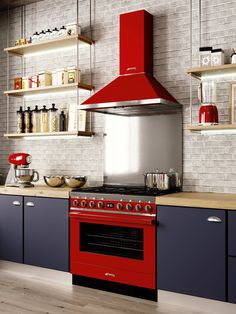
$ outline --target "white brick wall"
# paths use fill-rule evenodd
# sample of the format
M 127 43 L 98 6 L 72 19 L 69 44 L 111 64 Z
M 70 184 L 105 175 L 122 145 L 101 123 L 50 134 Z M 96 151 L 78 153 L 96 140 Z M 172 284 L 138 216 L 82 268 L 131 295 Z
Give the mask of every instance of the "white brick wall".
M 190 66 L 189 61 L 189 0 L 183 0 L 138 0 L 134 1 L 128 0 L 111 1 L 107 0 L 93 1 L 92 17 L 93 21 L 93 37 L 96 42 L 93 54 L 93 84 L 99 89 L 118 75 L 119 67 L 118 44 L 119 38 L 119 14 L 134 10 L 145 9 L 154 15 L 154 74 L 163 85 L 183 104 L 184 122 L 183 126 L 184 132 L 184 190 L 223 192 L 236 193 L 236 135 L 204 136 L 190 133 L 186 128 L 189 122 L 189 79 L 185 73 Z M 103 176 L 103 142 L 102 138 L 103 120 L 102 114 L 93 115 L 93 127 L 100 134 L 93 139 L 24 141 L 20 140 L 5 140 L 1 137 L 1 169 L 5 172 L 8 167 L 6 159 L 10 152 L 22 150 L 27 151 L 33 155 L 33 166 L 39 170 L 42 175 L 48 173 L 87 174 L 91 181 L 96 180 L 101 181 Z M 236 1 L 218 0 L 213 2 L 208 0 L 203 2 L 202 17 L 202 46 L 207 45 L 224 48 L 229 62 L 230 48 L 236 47 L 235 24 Z M 32 34 L 34 31 L 61 25 L 75 20 L 76 0 L 63 0 L 53 1 L 45 0 L 26 7 L 26 35 Z M 72 56 L 66 53 L 55 57 L 53 62 L 45 56 L 36 58 L 34 62 L 27 60 L 27 73 L 33 73 L 47 68 L 51 69 L 71 65 Z M 229 105 L 228 84 L 220 79 L 217 85 L 217 103 L 220 115 L 220 122 L 226 123 L 229 121 L 228 110 Z M 0 62 L 1 66 L 0 79 L 1 90 L 6 89 L 6 58 L 1 49 L 6 46 L 6 17 L 1 13 L 0 28 Z M 198 0 L 193 0 L 193 66 L 198 66 Z M 15 9 L 11 16 L 11 43 L 19 36 L 20 9 Z M 88 31 L 89 19 L 88 0 L 80 0 L 80 19 L 82 28 Z M 0 95 L 0 129 L 1 135 L 5 132 L 6 122 L 6 98 Z M 19 59 L 11 60 L 12 76 L 20 70 Z M 30 100 L 29 104 L 50 104 L 54 99 L 40 99 Z M 81 65 L 86 73 L 88 68 L 87 63 L 86 52 L 81 51 Z M 63 98 L 56 98 L 56 103 L 74 102 L 75 98 L 67 96 Z M 12 113 L 19 105 L 19 100 L 11 100 Z M 194 122 L 197 118 L 198 106 L 194 105 Z M 194 100 L 196 103 L 196 81 L 194 81 Z

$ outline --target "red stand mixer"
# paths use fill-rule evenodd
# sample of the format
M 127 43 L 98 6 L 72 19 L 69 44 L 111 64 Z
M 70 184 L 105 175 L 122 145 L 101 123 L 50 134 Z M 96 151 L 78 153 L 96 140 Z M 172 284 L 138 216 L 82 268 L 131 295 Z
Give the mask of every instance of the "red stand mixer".
M 31 163 L 32 159 L 31 155 L 30 155 L 26 153 L 14 153 L 8 157 L 8 160 L 11 165 L 9 172 L 6 179 L 5 186 L 18 187 L 23 188 L 27 187 L 31 187 L 35 186 L 30 182 L 35 182 L 39 180 L 39 173 L 33 169 L 28 168 L 30 163 Z

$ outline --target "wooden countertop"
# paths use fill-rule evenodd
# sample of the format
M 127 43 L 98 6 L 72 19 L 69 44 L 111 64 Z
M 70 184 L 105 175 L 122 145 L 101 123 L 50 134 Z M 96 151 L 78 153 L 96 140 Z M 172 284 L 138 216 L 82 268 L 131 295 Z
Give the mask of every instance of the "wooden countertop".
M 34 187 L 26 188 L 10 187 L 6 187 L 4 185 L 0 186 L 0 194 L 16 195 L 29 196 L 45 197 L 60 198 L 69 198 L 69 194 L 71 190 L 71 188 L 67 187 L 55 187 L 55 188 L 44 185 L 35 185 Z
M 180 193 L 175 193 L 157 197 L 156 200 L 156 204 L 159 205 L 182 206 L 187 207 L 210 208 L 217 209 L 236 210 L 236 194 L 218 193 L 212 193 L 190 192 L 178 192 Z

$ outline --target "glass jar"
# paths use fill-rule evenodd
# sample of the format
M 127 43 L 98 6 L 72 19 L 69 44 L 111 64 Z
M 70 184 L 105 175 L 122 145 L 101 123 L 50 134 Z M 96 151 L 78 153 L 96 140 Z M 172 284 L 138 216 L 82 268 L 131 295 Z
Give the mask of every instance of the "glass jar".
M 58 110 L 59 109 L 55 108 L 55 104 L 53 103 L 51 108 L 49 110 L 49 132 L 58 132 L 59 130 L 59 121 Z
M 60 36 L 58 37 L 63 37 L 67 35 L 67 31 L 65 27 L 66 26 L 62 26 L 59 31 L 58 35 Z
M 52 35 L 51 37 L 52 33 L 52 32 L 49 28 L 45 33 L 45 39 L 47 40 L 51 39 Z
M 41 41 L 45 40 L 45 31 L 43 30 L 39 33 L 38 40 Z
M 21 105 L 20 108 L 17 112 L 17 128 L 16 132 L 19 133 L 24 133 L 24 112 Z
M 32 113 L 29 106 L 28 108 L 27 106 L 27 110 L 24 111 L 24 133 L 31 133 L 32 131 Z
M 39 37 L 39 36 L 38 32 L 35 32 L 32 37 L 31 40 L 32 43 L 34 43 L 38 41 Z
M 48 127 L 48 108 L 47 110 L 45 104 L 41 110 L 41 132 L 46 133 L 44 132 L 48 132 L 49 128 Z
M 58 36 L 59 30 L 55 27 L 52 31 L 51 37 L 53 38 L 57 38 Z
M 41 117 L 40 110 L 39 110 L 37 105 L 36 105 L 34 110 L 32 110 L 32 131 L 33 133 L 37 133 L 41 132 Z
M 61 111 L 59 121 L 60 119 L 59 124 L 60 122 L 59 130 L 62 131 L 66 131 L 66 117 L 64 111 Z

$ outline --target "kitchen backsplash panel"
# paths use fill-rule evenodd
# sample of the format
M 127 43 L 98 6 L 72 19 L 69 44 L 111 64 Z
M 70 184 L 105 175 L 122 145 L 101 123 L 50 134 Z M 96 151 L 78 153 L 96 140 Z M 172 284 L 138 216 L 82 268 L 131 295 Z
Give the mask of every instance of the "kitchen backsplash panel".
M 183 152 L 183 188 L 187 191 L 227 192 L 236 193 L 236 135 L 223 135 L 205 136 L 191 133 L 186 129 L 189 122 L 189 80 L 185 70 L 190 67 L 189 46 L 189 0 L 157 0 L 139 0 L 135 1 L 127 0 L 112 1 L 106 0 L 97 1 L 92 0 L 92 32 L 95 43 L 92 51 L 93 61 L 93 83 L 98 90 L 118 75 L 119 63 L 119 14 L 130 11 L 145 9 L 154 15 L 154 75 L 183 106 L 184 147 Z M 99 114 L 93 115 L 91 121 L 94 131 L 99 134 L 93 138 L 44 140 L 7 140 L 2 136 L 6 131 L 6 98 L 1 92 L 0 99 L 0 125 L 1 143 L 0 172 L 6 173 L 8 169 L 7 158 L 10 153 L 18 151 L 26 151 L 32 154 L 33 158 L 32 166 L 40 171 L 40 175 L 56 173 L 88 175 L 90 182 L 103 181 L 103 163 L 104 159 L 103 144 L 103 115 Z M 223 48 L 226 52 L 226 61 L 230 60 L 230 48 L 236 47 L 235 26 L 233 14 L 236 9 L 236 1 L 220 0 L 216 2 L 206 1 L 202 4 L 202 46 L 213 46 L 217 48 Z M 34 32 L 72 22 L 76 20 L 76 0 L 63 0 L 53 1 L 45 0 L 35 4 L 27 5 L 25 10 L 26 32 L 27 37 Z M 47 55 L 26 59 L 27 74 L 31 74 L 47 69 L 54 69 L 74 65 L 76 55 L 74 51 L 69 51 L 53 56 L 53 64 Z M 5 14 L 0 12 L 0 87 L 1 91 L 6 89 L 6 55 L 2 50 L 7 45 L 6 32 L 7 19 Z M 229 100 L 227 83 L 219 81 L 217 95 L 217 103 L 220 115 L 220 122 L 227 123 L 229 119 Z M 193 66 L 198 66 L 198 50 L 199 46 L 198 37 L 198 0 L 193 0 Z M 10 12 L 10 26 L 11 32 L 10 41 L 12 45 L 15 39 L 20 36 L 20 15 L 21 11 L 18 7 Z M 89 36 L 89 1 L 81 0 L 79 12 L 80 23 L 85 34 Z M 87 83 L 90 78 L 88 74 L 89 66 L 86 49 L 80 49 L 80 65 L 84 72 L 84 79 Z M 11 57 L 11 79 L 21 71 L 20 59 L 16 57 Z M 48 105 L 53 102 L 53 97 L 48 98 L 37 98 L 25 100 L 31 106 L 44 104 Z M 76 98 L 72 95 L 65 95 L 54 100 L 56 104 L 74 103 Z M 14 113 L 20 104 L 19 100 L 11 100 L 11 121 L 13 125 L 15 118 Z M 193 107 L 193 120 L 197 122 L 198 104 Z M 197 81 L 193 81 L 194 90 L 193 99 L 196 104 Z M 231 78 L 236 81 L 236 77 Z

